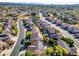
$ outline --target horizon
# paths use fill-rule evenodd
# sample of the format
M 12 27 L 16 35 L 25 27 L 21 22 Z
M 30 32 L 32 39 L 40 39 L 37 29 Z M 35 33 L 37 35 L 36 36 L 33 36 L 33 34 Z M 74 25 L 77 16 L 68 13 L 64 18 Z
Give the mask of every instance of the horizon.
M 79 5 L 79 3 L 67 4 L 55 4 L 51 3 L 53 4 L 49 4 L 39 3 L 31 3 L 19 2 L 0 2 L 1 3 L 8 3 L 19 4 L 30 4 L 41 5 Z
M 45 4 L 50 5 L 50 4 L 63 5 L 70 5 L 75 4 L 79 4 L 79 0 L 71 0 L 73 1 L 67 0 L 28 0 L 30 1 L 26 0 L 18 0 L 20 1 L 14 0 L 0 0 L 0 2 L 4 2 L 15 3 L 22 3 L 31 4 L 29 3 L 36 4 Z

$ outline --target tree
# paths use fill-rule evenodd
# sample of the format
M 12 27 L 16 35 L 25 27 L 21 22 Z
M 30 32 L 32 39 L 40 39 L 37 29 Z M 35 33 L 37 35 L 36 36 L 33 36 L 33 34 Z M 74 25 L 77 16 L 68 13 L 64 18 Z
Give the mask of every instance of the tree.
M 16 26 L 17 26 L 17 24 L 13 24 L 11 27 L 13 31 L 12 35 L 13 34 L 15 37 L 18 33 L 18 30 Z
M 74 43 L 74 41 L 69 38 L 64 37 L 60 38 L 67 43 L 68 45 L 69 43 L 69 47 L 72 47 Z
M 25 52 L 25 56 L 33 56 L 34 55 L 33 51 L 29 50 Z
M 29 45 L 31 44 L 31 41 L 27 40 L 24 40 L 24 45 L 28 46 Z
M 64 48 L 59 45 L 58 44 L 58 48 L 62 51 L 62 55 L 65 56 L 67 56 L 69 54 L 68 50 Z
M 12 25 L 12 29 L 16 29 L 17 27 L 16 26 L 18 25 L 14 24 Z
M 68 50 L 59 45 L 58 45 L 54 47 L 53 46 L 53 51 L 54 51 L 53 55 L 60 56 L 67 56 L 69 52 L 68 51 Z
M 24 26 L 28 25 L 28 23 L 24 21 L 23 20 L 23 24 Z
M 43 41 L 44 43 L 48 43 L 48 41 L 47 37 L 43 34 Z
M 71 44 L 68 46 L 72 47 L 74 43 L 74 41 L 69 38 L 65 39 L 67 40 L 67 43 Z
M 56 46 L 47 48 L 45 51 L 45 55 L 50 56 L 67 56 L 69 54 L 68 50 L 58 45 Z
M 31 31 L 27 31 L 26 34 L 26 39 L 30 39 L 31 35 L 32 37 L 32 32 Z
M 56 46 L 52 49 L 54 49 L 56 55 L 58 56 L 62 56 L 62 50 L 57 46 Z M 55 51 L 55 49 L 56 49 L 56 50 Z
M 32 12 L 34 13 L 31 13 L 32 16 L 36 16 L 36 13 Z
M 52 47 L 50 47 L 45 50 L 45 55 L 50 56 L 52 55 L 53 51 Z
M 57 45 L 57 41 L 53 39 L 50 39 L 48 42 L 49 45 L 53 47 Z
M 1 25 L 0 29 L 0 33 L 1 33 L 5 30 L 4 29 L 3 30 Z
M 60 33 L 61 32 L 57 29 L 55 29 L 56 33 Z
M 52 14 L 55 16 L 57 16 L 57 13 Z

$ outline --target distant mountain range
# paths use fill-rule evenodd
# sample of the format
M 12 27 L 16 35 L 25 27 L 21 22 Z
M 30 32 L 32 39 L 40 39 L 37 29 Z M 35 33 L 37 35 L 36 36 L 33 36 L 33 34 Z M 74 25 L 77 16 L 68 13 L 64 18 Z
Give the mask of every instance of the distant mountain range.
M 43 4 L 33 3 L 21 3 L 17 2 L 19 3 L 14 2 L 16 3 L 12 2 L 0 2 L 0 5 L 13 5 L 22 6 L 20 5 L 25 6 L 30 5 L 28 6 L 33 5 L 45 5 L 47 4 Z
M 0 5 L 59 5 L 57 4 L 46 4 L 34 3 L 27 3 L 15 2 L 0 2 Z M 72 5 L 79 5 L 79 4 L 69 4 Z M 58 4 L 61 5 L 63 4 Z M 68 3 L 67 5 L 69 5 Z M 66 5 L 66 4 L 65 3 L 65 5 Z
M 9 2 L 0 2 L 0 6 L 44 6 L 53 7 L 51 6 L 60 7 L 72 7 L 70 6 L 79 8 L 79 4 L 66 5 L 61 5 L 55 4 L 51 4 L 47 5 L 49 4 L 45 4 L 33 3 L 21 3 L 17 2 L 19 3 Z

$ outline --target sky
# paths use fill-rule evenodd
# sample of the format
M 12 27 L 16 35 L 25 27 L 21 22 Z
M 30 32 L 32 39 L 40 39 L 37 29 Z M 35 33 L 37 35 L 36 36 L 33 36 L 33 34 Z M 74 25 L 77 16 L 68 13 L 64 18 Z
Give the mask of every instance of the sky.
M 79 0 L 0 0 L 0 2 L 14 2 L 27 3 L 35 3 L 48 4 L 79 4 Z

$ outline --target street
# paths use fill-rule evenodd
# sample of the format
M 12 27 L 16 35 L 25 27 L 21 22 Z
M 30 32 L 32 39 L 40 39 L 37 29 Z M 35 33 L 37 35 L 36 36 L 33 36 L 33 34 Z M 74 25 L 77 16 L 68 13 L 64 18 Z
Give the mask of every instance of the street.
M 17 20 L 19 28 L 19 36 L 16 42 L 15 43 L 15 44 L 11 53 L 10 56 L 18 56 L 20 51 L 21 45 L 21 41 L 24 37 L 24 29 L 22 20 L 18 19 L 20 20 Z

